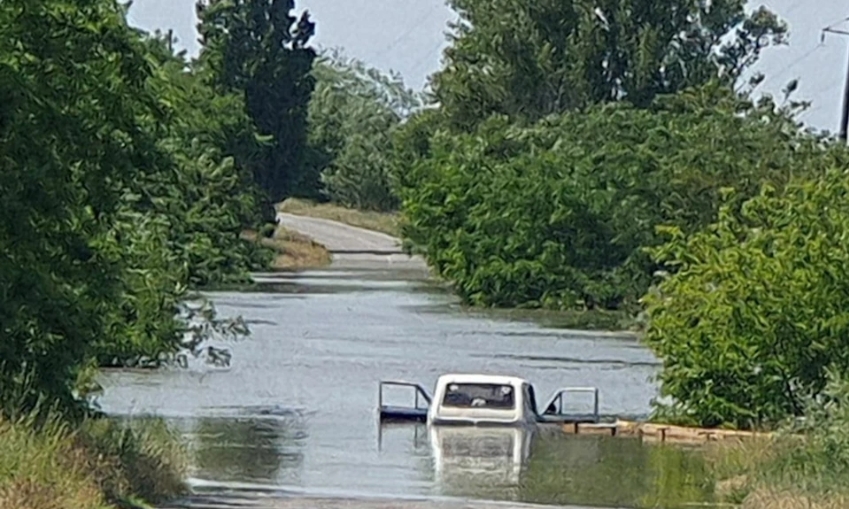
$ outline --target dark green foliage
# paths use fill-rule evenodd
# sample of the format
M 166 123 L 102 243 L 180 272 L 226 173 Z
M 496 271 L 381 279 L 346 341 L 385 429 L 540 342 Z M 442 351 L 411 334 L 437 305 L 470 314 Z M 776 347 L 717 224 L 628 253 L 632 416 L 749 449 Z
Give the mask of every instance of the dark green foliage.
M 785 417 L 804 415 L 807 400 L 820 396 L 826 385 L 828 368 L 842 376 L 849 372 L 849 313 L 849 254 L 845 242 L 849 232 L 849 174 L 849 154 L 841 147 L 820 158 L 842 169 L 811 174 L 802 162 L 787 164 L 787 170 L 810 176 L 796 179 L 782 191 L 765 184 L 763 193 L 745 202 L 742 207 L 724 206 L 716 223 L 689 236 L 675 228 L 666 228 L 672 239 L 654 252 L 657 260 L 674 268 L 676 272 L 645 298 L 651 323 L 644 340 L 665 363 L 660 378 L 662 395 L 672 400 L 661 406 L 662 413 L 707 426 L 727 423 L 746 428 L 778 422 Z
M 397 209 L 399 202 L 393 190 L 392 173 L 392 136 L 402 121 L 421 103 L 416 94 L 405 88 L 399 75 L 386 76 L 356 60 L 346 60 L 338 50 L 317 61 L 313 71 L 317 84 L 309 106 L 309 138 L 310 156 L 308 173 L 320 173 L 326 195 L 334 202 L 359 209 L 386 211 Z
M 256 138 L 236 95 L 215 95 L 195 70 L 187 70 L 182 59 L 163 52 L 164 46 L 161 40 L 146 40 L 158 61 L 157 72 L 150 81 L 156 96 L 162 98 L 169 123 L 150 127 L 160 132 L 156 153 L 161 165 L 157 171 L 146 173 L 126 186 L 119 211 L 123 218 L 113 227 L 111 239 L 115 251 L 129 267 L 146 269 L 129 271 L 124 280 L 125 299 L 112 324 L 114 334 L 98 345 L 97 358 L 100 365 L 157 364 L 186 347 L 183 337 L 184 323 L 174 315 L 189 288 L 248 281 L 248 270 L 267 267 L 271 256 L 257 245 L 239 240 L 244 227 L 255 227 L 261 222 L 258 193 L 246 168 L 235 163 L 236 158 L 250 165 L 251 140 Z
M 762 48 L 770 44 L 782 42 L 787 28 L 772 14 L 763 8 L 747 15 L 744 0 L 699 1 L 679 0 L 650 1 L 633 0 L 452 0 L 448 4 L 460 14 L 460 21 L 453 25 L 452 46 L 445 51 L 446 67 L 432 77 L 434 93 L 452 127 L 469 131 L 492 114 L 505 114 L 512 120 L 533 122 L 548 115 L 582 108 L 596 103 L 625 100 L 640 106 L 648 106 L 657 95 L 674 93 L 719 78 L 731 85 L 758 57 Z
M 57 408 L 69 415 L 83 407 L 79 398 L 94 388 L 90 368 L 98 364 L 121 365 L 168 360 L 181 350 L 199 351 L 197 334 L 184 338 L 188 288 L 246 279 L 248 270 L 265 265 L 268 255 L 239 238 L 242 228 L 257 225 L 259 214 L 255 190 L 244 167 L 250 160 L 250 145 L 259 143 L 237 96 L 215 94 L 183 60 L 170 54 L 163 41 L 140 34 L 126 26 L 124 9 L 111 0 L 84 2 L 49 0 L 35 2 L 12 0 L 0 3 L 0 212 L 4 218 L 0 231 L 0 414 L 24 413 L 35 408 Z M 209 333 L 244 334 L 242 325 L 222 323 L 208 307 L 198 311 Z
M 218 92 L 243 94 L 246 110 L 259 132 L 272 137 L 271 145 L 263 150 L 262 158 L 251 166 L 255 181 L 275 202 L 290 196 L 318 197 L 320 176 L 315 172 L 305 172 L 304 157 L 308 103 L 315 84 L 311 71 L 316 53 L 307 45 L 316 28 L 305 11 L 300 18 L 292 17 L 294 0 L 203 0 L 197 3 L 197 12 L 200 22 L 198 27 L 204 47 L 201 60 L 211 74 L 211 80 Z
M 145 153 L 155 141 L 136 121 L 136 112 L 145 111 L 155 119 L 160 115 L 144 85 L 151 68 L 127 35 L 121 18 L 110 2 L 95 2 L 82 7 L 63 1 L 35 2 L 13 0 L 0 3 L 0 190 L 0 346 L 0 385 L 7 396 L 17 391 L 23 400 L 15 402 L 22 408 L 35 406 L 43 395 L 60 406 L 71 406 L 73 383 L 89 355 L 92 341 L 107 334 L 104 317 L 121 290 L 121 267 L 97 250 L 97 240 L 105 235 L 116 214 L 121 184 L 131 181 L 149 166 Z M 27 390 L 15 391 L 26 383 Z
M 418 151 L 420 156 L 404 178 L 405 236 L 454 287 L 466 302 L 483 305 L 576 308 L 639 309 L 638 301 L 648 288 L 654 271 L 659 268 L 642 249 L 659 243 L 655 226 L 672 224 L 687 232 L 696 231 L 715 219 L 722 187 L 738 187 L 740 197 L 753 196 L 765 180 L 781 187 L 791 173 L 814 172 L 819 164 L 817 140 L 800 137 L 796 125 L 769 103 L 756 106 L 741 100 L 721 86 L 710 86 L 661 100 L 648 110 L 622 105 L 608 105 L 548 119 L 528 128 L 512 127 L 507 119 L 492 118 L 471 135 L 453 135 L 439 130 L 430 142 L 416 147 L 416 129 L 426 128 L 426 122 L 405 132 L 408 154 Z

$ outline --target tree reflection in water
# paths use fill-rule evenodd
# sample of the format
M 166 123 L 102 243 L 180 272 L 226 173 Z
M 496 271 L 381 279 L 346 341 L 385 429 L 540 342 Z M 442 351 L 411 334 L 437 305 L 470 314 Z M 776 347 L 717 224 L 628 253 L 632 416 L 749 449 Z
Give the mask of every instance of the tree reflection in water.
M 638 439 L 591 436 L 549 436 L 541 436 L 533 446 L 533 451 L 520 483 L 521 500 L 529 502 L 566 505 L 592 505 L 646 508 L 661 507 L 672 509 L 712 501 L 713 484 L 703 459 L 697 449 L 647 444 Z
M 296 484 L 303 461 L 302 447 L 305 434 L 296 423 L 278 418 L 234 418 L 211 417 L 198 419 L 194 428 L 191 446 L 196 477 L 217 482 L 236 482 L 266 484 Z

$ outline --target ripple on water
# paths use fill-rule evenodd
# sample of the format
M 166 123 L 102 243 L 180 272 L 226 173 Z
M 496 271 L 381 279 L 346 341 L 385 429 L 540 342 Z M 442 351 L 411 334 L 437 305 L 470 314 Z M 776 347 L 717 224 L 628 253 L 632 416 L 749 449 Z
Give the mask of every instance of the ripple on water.
M 456 300 L 434 284 L 406 278 L 390 271 L 327 270 L 284 275 L 264 274 L 258 291 L 209 293 L 222 316 L 242 315 L 251 325 L 252 338 L 232 344 L 232 366 L 226 370 L 166 371 L 142 374 L 110 373 L 103 376 L 106 392 L 100 401 L 104 410 L 117 415 L 161 415 L 173 423 L 188 439 L 192 456 L 192 477 L 213 485 L 242 484 L 324 491 L 353 490 L 364 493 L 427 496 L 449 495 L 578 503 L 596 497 L 601 503 L 636 496 L 636 487 L 617 497 L 594 492 L 580 483 L 601 484 L 603 475 L 620 477 L 616 469 L 623 465 L 634 486 L 650 482 L 638 472 L 651 470 L 652 451 L 618 441 L 612 443 L 532 440 L 531 454 L 521 461 L 518 479 L 509 443 L 521 443 L 516 437 L 494 437 L 483 450 L 473 437 L 453 437 L 449 441 L 455 451 L 487 451 L 483 460 L 460 456 L 449 461 L 440 453 L 427 429 L 419 426 L 381 427 L 376 422 L 377 383 L 381 379 L 405 379 L 431 386 L 440 373 L 454 371 L 516 374 L 530 379 L 545 396 L 563 385 L 598 386 L 602 414 L 644 415 L 657 391 L 649 378 L 656 373 L 657 361 L 630 336 L 566 331 L 483 313 L 444 308 Z M 557 492 L 546 478 L 569 474 L 582 481 L 569 485 L 572 495 Z M 562 457 L 552 458 L 551 451 L 556 449 Z

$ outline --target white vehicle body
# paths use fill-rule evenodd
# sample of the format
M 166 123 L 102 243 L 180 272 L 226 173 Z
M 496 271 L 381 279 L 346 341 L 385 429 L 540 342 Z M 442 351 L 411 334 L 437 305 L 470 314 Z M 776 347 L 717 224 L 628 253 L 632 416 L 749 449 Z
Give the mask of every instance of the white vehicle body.
M 528 381 L 517 377 L 474 374 L 448 374 L 438 377 L 432 402 L 428 408 L 427 425 L 461 425 L 484 426 L 488 425 L 503 426 L 535 427 L 537 423 L 537 408 L 533 388 Z

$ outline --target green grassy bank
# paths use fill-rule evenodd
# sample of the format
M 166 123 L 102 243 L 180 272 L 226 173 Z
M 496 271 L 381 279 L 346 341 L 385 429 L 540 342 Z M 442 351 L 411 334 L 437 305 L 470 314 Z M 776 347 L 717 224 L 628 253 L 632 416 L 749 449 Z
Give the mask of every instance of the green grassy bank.
M 0 509 L 103 509 L 125 507 L 145 507 L 183 494 L 186 490 L 183 481 L 187 463 L 185 453 L 178 440 L 161 421 L 150 420 L 125 424 L 105 419 L 89 419 L 74 429 L 57 418 L 40 424 L 31 417 L 15 421 L 0 420 Z

